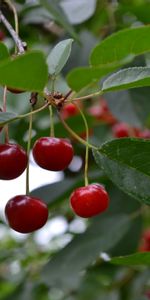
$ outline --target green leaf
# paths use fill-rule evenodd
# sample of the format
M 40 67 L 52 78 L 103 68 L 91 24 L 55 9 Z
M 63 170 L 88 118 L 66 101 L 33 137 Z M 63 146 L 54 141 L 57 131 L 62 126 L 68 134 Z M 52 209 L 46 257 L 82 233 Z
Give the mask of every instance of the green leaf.
M 86 20 L 90 18 L 94 13 L 96 8 L 96 0 L 89 1 L 85 0 L 79 1 L 69 0 L 71 1 L 61 1 L 61 6 L 63 9 L 68 19 L 71 24 L 78 24 L 82 23 Z
M 110 216 L 106 218 L 100 217 L 95 219 L 90 227 L 86 231 L 85 233 L 77 236 L 64 248 L 57 254 L 47 263 L 43 269 L 42 276 L 45 283 L 51 286 L 57 286 L 65 288 L 75 288 L 79 283 L 82 277 L 82 272 L 85 268 L 93 263 L 94 259 L 98 258 L 100 251 L 106 251 L 113 247 L 121 238 L 125 234 L 129 228 L 130 224 L 130 220 L 127 216 L 123 215 L 118 215 L 116 216 Z M 107 235 L 106 232 L 106 228 L 108 228 Z
M 9 53 L 7 48 L 4 43 L 0 42 L 0 61 L 1 61 L 8 58 L 9 57 Z
M 113 74 L 104 81 L 103 84 L 102 88 L 103 92 L 110 91 L 114 91 L 126 89 L 141 87 L 150 85 L 150 68 L 148 67 L 133 67 L 135 68 L 130 68 L 121 70 L 114 74 Z
M 61 7 L 56 0 L 55 2 L 52 0 L 40 0 L 40 2 L 47 10 L 59 24 L 63 26 L 71 35 L 74 39 L 78 40 L 78 37 L 72 26 L 69 22 L 66 16 Z
M 146 265 L 146 266 L 150 265 L 150 252 L 144 252 L 142 253 L 136 253 L 126 256 L 115 257 L 111 259 L 110 263 L 117 265 L 133 266 L 134 265 Z
M 115 184 L 126 193 L 143 203 L 150 205 L 150 162 L 149 158 L 150 148 L 150 141 L 141 139 L 136 139 L 124 138 L 122 139 L 114 140 L 105 144 L 101 147 L 99 151 L 93 151 L 95 159 L 97 163 L 104 171 L 111 181 Z
M 90 86 L 95 84 L 99 80 L 106 75 L 114 70 L 114 68 L 112 67 L 106 67 L 108 66 L 100 68 L 90 67 L 82 67 L 76 68 L 69 72 L 67 76 L 67 82 L 71 89 L 78 92 L 79 91 L 86 86 Z
M 0 126 L 2 126 L 12 121 L 17 119 L 17 117 L 18 119 L 17 114 L 13 113 L 9 112 L 11 113 L 7 112 L 0 112 Z
M 150 49 L 150 42 L 149 38 L 150 32 L 150 26 L 141 26 L 143 27 L 138 27 L 134 28 L 126 29 L 113 34 L 104 40 L 94 48 L 91 54 L 90 61 L 90 62 L 92 66 L 103 67 L 107 65 L 108 66 L 116 66 L 114 67 L 120 66 L 131 61 L 136 55 L 139 55 L 148 52 Z
M 150 107 L 149 95 L 150 93 L 150 87 L 143 88 L 133 89 L 132 89 L 124 91 L 109 92 L 105 94 L 105 98 L 107 101 L 109 108 L 114 116 L 120 121 L 125 122 L 135 127 L 142 128 L 146 125 L 149 117 Z
M 50 75 L 58 75 L 66 63 L 69 57 L 71 52 L 71 48 L 73 40 L 74 39 L 68 39 L 60 42 L 53 48 L 47 58 L 47 62 Z
M 13 59 L 9 59 L 6 61 L 1 63 L 0 66 L 0 84 L 3 85 L 7 85 L 8 87 L 15 88 L 25 91 L 32 91 L 41 92 L 45 86 L 48 78 L 48 72 L 46 62 L 44 56 L 41 52 L 37 51 L 33 51 L 22 55 L 20 55 Z
M 150 51 L 150 43 L 149 39 L 150 31 L 150 26 L 141 26 L 143 27 L 132 28 L 123 30 L 113 34 L 105 39 L 93 49 L 90 59 L 90 67 L 77 68 L 72 71 L 68 74 L 67 79 L 69 85 L 73 90 L 78 91 L 87 86 L 96 82 L 100 79 L 106 75 L 119 67 L 132 61 L 135 56 L 145 53 Z

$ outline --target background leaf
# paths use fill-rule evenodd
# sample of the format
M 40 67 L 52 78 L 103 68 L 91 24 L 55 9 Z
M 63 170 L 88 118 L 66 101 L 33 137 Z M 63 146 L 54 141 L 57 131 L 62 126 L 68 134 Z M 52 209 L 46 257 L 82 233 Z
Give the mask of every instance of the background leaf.
M 40 0 L 40 2 L 47 10 L 59 24 L 63 26 L 70 34 L 71 36 L 77 40 L 78 40 L 78 37 L 72 26 L 69 22 L 64 12 L 59 4 L 59 2 L 57 1 L 54 2 L 53 0 Z
M 150 103 L 149 99 L 150 87 L 145 88 L 144 86 L 144 88 L 132 89 L 126 91 L 122 91 L 110 92 L 105 94 L 105 98 L 107 101 L 109 107 L 114 116 L 120 121 L 125 122 L 135 127 L 142 128 L 147 125 L 149 124 L 150 108 Z
M 0 126 L 4 125 L 5 124 L 11 120 L 13 120 L 17 119 L 17 114 L 10 112 L 0 112 Z
M 44 282 L 51 286 L 57 286 L 70 289 L 75 288 L 78 284 L 82 277 L 79 273 L 92 263 L 94 259 L 98 258 L 100 251 L 106 251 L 113 247 L 121 238 L 126 231 L 127 231 L 130 224 L 130 220 L 127 216 L 121 215 L 117 215 L 117 219 L 115 216 L 106 218 L 104 219 L 100 217 L 89 227 L 85 233 L 77 236 L 63 249 L 57 254 L 47 263 L 43 269 L 42 275 Z M 109 228 L 106 236 L 105 228 Z
M 69 1 L 63 0 L 59 3 L 67 16 L 70 23 L 73 24 L 79 24 L 90 18 L 93 14 L 96 8 L 96 0 L 90 0 L 90 2 L 87 0 L 81 0 L 83 1 L 78 0 L 74 1 L 74 0 Z
M 53 48 L 47 58 L 47 61 L 49 72 L 52 75 L 58 75 L 66 63 L 70 55 L 71 51 L 71 46 L 73 41 L 72 39 L 68 39 L 60 42 Z

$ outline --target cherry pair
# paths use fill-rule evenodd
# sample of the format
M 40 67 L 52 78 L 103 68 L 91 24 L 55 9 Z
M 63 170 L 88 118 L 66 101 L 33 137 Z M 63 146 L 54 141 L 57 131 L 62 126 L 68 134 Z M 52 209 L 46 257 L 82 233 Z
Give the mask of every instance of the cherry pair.
M 22 233 L 29 233 L 39 229 L 44 226 L 48 218 L 48 207 L 44 202 L 37 198 L 25 195 L 19 195 L 10 199 L 7 203 L 5 209 L 5 214 L 10 227 L 16 231 Z M 92 184 L 87 186 L 76 189 L 72 194 L 70 198 L 70 202 L 73 210 L 78 216 L 85 218 L 91 217 L 96 215 L 106 210 L 108 206 L 109 202 L 109 198 L 107 193 L 104 188 L 104 187 L 98 184 Z
M 55 171 L 64 170 L 68 166 L 72 159 L 73 155 L 73 150 L 72 146 L 69 142 L 64 139 L 52 138 L 47 137 L 43 138 L 40 138 L 35 144 L 33 148 L 33 155 L 35 160 L 39 166 L 45 169 Z M 5 180 L 9 180 L 14 179 L 21 175 L 27 167 L 28 159 L 27 155 L 24 149 L 20 145 L 9 143 L 4 144 L 0 144 L 0 179 Z
M 49 138 L 40 138 L 35 144 L 33 148 L 33 156 L 37 164 L 44 169 L 56 171 L 65 169 L 71 161 L 73 156 L 73 149 L 70 143 L 63 139 Z M 88 218 L 96 215 L 104 211 L 108 207 L 109 199 L 108 195 L 103 186 L 98 184 L 92 184 L 87 186 L 81 187 L 75 190 L 72 194 L 70 198 L 70 203 L 73 210 L 78 216 Z

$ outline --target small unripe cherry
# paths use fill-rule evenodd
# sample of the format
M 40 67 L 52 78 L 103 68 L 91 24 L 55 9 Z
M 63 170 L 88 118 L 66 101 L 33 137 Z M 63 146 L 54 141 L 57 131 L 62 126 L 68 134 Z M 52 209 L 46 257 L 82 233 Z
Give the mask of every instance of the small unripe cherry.
M 73 191 L 73 192 L 70 197 L 70 203 L 73 210 L 78 216 L 85 218 L 87 218 L 95 216 L 105 211 L 107 208 L 109 204 L 109 197 L 107 192 L 103 186 L 99 184 L 90 184 L 90 185 L 82 187 L 80 187 Z
M 48 209 L 46 204 L 41 200 L 35 197 L 33 197 L 25 195 L 17 195 L 9 200 L 6 205 L 5 210 L 5 215 L 10 227 L 16 231 L 22 233 L 29 233 L 39 229 L 44 226 L 48 218 Z
M 9 180 L 14 179 L 18 177 L 23 173 L 27 166 L 28 160 L 27 154 L 23 148 L 19 145 L 17 144 L 8 143 L 4 144 L 0 144 L 0 179 L 5 180 Z
M 33 147 L 33 156 L 36 163 L 42 168 L 52 171 L 61 171 L 68 167 L 68 166 L 72 160 L 74 153 L 73 148 L 70 142 L 65 139 L 61 138 L 49 137 L 43 137 L 38 139 L 35 143 Z

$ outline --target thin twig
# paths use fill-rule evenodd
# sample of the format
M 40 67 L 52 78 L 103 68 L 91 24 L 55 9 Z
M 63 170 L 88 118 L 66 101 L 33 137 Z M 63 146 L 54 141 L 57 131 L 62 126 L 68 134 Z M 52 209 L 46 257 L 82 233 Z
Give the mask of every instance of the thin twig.
M 9 32 L 13 39 L 15 43 L 16 44 L 19 51 L 19 54 L 21 54 L 25 52 L 23 45 L 23 43 L 19 37 L 16 33 L 12 26 L 11 25 L 8 21 L 3 14 L 1 10 L 0 11 L 0 22 L 2 22 Z

